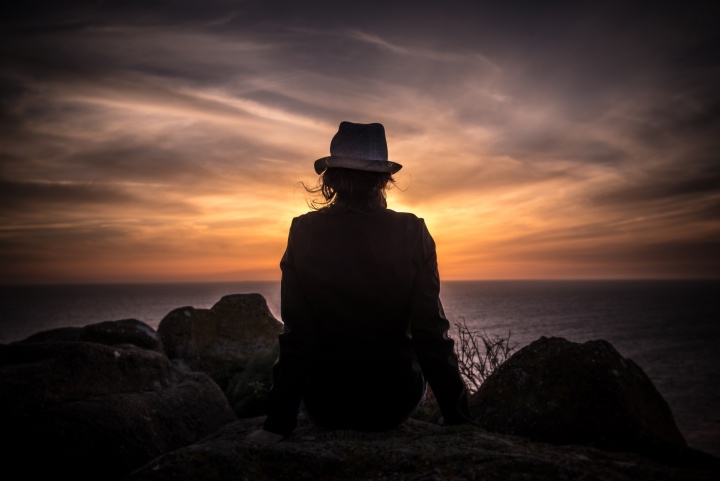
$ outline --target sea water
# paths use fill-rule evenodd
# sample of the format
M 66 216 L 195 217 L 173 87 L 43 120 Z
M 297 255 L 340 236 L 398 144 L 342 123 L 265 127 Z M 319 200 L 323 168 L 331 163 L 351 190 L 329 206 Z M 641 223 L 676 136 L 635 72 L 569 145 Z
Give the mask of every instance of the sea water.
M 720 348 L 720 281 L 479 281 L 451 282 L 442 283 L 441 298 L 454 335 L 455 323 L 463 320 L 472 330 L 484 330 L 488 335 L 510 336 L 510 341 L 521 348 L 541 336 L 558 336 L 577 343 L 600 338 L 609 341 L 623 356 L 633 359 L 648 375 L 670 406 L 680 429 L 692 447 L 720 456 Z M 0 286 L 0 344 L 17 341 L 39 331 L 60 327 L 79 326 L 102 321 L 135 318 L 155 328 L 167 313 L 179 307 L 209 308 L 225 294 L 258 292 L 264 296 L 272 313 L 281 320 L 279 282 L 228 282 L 230 283 L 64 285 L 44 286 Z

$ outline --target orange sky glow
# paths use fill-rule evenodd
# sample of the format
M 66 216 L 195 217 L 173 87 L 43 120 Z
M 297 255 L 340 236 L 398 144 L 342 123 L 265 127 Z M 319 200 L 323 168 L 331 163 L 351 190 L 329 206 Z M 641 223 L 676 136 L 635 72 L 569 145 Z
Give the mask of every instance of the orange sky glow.
M 717 120 L 707 121 L 711 105 L 701 84 L 678 80 L 651 21 L 644 30 L 607 31 L 611 18 L 579 14 L 575 28 L 548 25 L 536 52 L 525 51 L 535 41 L 519 31 L 473 38 L 472 22 L 459 15 L 430 31 L 410 22 L 402 32 L 337 15 L 335 30 L 276 21 L 271 29 L 251 12 L 242 29 L 243 12 L 224 17 L 214 10 L 201 22 L 136 24 L 121 16 L 92 18 L 84 28 L 36 32 L 18 27 L 5 35 L 18 41 L 3 49 L 8 59 L 2 81 L 14 88 L 3 104 L 0 233 L 0 283 L 46 283 L 277 280 L 291 218 L 308 211 L 308 197 L 300 183 L 315 184 L 312 161 L 329 153 L 329 142 L 341 121 L 383 123 L 386 129 L 390 159 L 404 165 L 388 195 L 388 208 L 423 216 L 437 244 L 442 280 L 495 279 L 716 278 L 720 276 L 720 173 L 717 167 Z M 701 63 L 694 80 L 707 71 Z

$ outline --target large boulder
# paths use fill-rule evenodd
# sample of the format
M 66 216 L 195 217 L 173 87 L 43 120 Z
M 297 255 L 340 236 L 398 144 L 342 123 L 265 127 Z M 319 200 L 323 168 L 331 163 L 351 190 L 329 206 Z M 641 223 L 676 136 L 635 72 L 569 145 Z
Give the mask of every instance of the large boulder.
M 686 443 L 675 423 L 669 406 L 640 367 L 631 360 L 623 357 L 608 342 L 601 340 L 590 341 L 580 344 L 556 337 L 550 338 L 542 337 L 514 354 L 483 382 L 480 388 L 470 399 L 471 413 L 485 429 L 493 432 L 523 436 L 532 440 L 560 444 L 578 444 L 618 451 L 632 451 L 656 456 L 672 456 L 685 451 Z
M 700 455 L 688 466 L 662 464 L 635 454 L 607 452 L 585 446 L 559 446 L 532 442 L 523 438 L 489 433 L 472 426 L 440 426 L 415 420 L 408 420 L 396 429 L 382 432 L 334 431 L 314 427 L 301 417 L 298 427 L 286 441 L 272 444 L 257 444 L 245 441 L 246 435 L 261 426 L 262 418 L 248 418 L 226 425 L 217 432 L 194 444 L 159 457 L 131 474 L 125 481 L 205 481 L 236 480 L 271 481 L 358 481 L 375 480 L 398 481 L 482 480 L 537 481 L 577 480 L 598 481 L 605 480 L 628 481 L 715 481 L 720 474 L 716 458 Z
M 106 321 L 87 325 L 83 327 L 66 327 L 48 330 L 33 334 L 22 342 L 61 342 L 74 341 L 91 342 L 113 346 L 126 347 L 133 346 L 162 353 L 163 347 L 158 333 L 148 325 L 141 321 L 134 319 L 125 319 L 114 321 Z
M 5 471 L 27 478 L 118 479 L 157 456 L 194 442 L 236 418 L 220 388 L 206 374 L 193 372 L 173 364 L 164 354 L 129 344 L 111 346 L 95 343 L 60 339 L 73 331 L 66 331 L 44 336 L 55 341 L 41 342 L 42 336 L 34 337 L 31 341 L 0 345 L 0 423 L 3 432 L 2 447 Z
M 172 359 L 181 360 L 194 370 L 205 372 L 217 382 L 223 390 L 227 388 L 229 379 L 242 370 L 250 359 L 257 351 L 271 349 L 283 327 L 282 323 L 272 315 L 263 296 L 259 294 L 236 294 L 225 296 L 210 309 L 196 309 L 192 307 L 183 307 L 175 309 L 166 315 L 159 324 L 158 331 L 167 354 Z

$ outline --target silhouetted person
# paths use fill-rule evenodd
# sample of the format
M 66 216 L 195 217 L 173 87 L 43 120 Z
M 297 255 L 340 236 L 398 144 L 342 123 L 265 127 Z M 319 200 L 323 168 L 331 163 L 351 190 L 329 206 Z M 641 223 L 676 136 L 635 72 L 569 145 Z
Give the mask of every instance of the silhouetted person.
M 468 422 L 466 389 L 458 370 L 453 341 L 447 335 L 449 325 L 439 299 L 440 283 L 434 242 L 422 219 L 408 213 L 398 213 L 386 208 L 385 191 L 402 165 L 389 161 L 384 129 L 381 124 L 360 124 L 342 122 L 330 145 L 330 156 L 315 161 L 315 170 L 321 176 L 317 188 L 308 190 L 322 194 L 324 201 L 317 210 L 293 219 L 286 250 L 282 259 L 281 314 L 285 327 L 279 338 L 279 356 L 273 370 L 273 385 L 269 394 L 268 414 L 262 430 L 252 433 L 247 439 L 259 441 L 281 440 L 295 429 L 300 402 L 313 423 L 335 429 L 380 430 L 393 428 L 411 416 L 424 395 L 426 381 L 430 384 L 441 409 L 446 425 Z

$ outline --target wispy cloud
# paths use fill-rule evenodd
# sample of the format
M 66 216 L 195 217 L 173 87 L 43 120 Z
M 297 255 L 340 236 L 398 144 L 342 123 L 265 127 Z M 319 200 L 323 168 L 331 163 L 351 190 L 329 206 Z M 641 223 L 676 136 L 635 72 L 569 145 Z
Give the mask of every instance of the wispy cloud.
M 404 165 L 389 204 L 398 210 L 410 210 L 425 218 L 438 242 L 443 278 L 537 277 L 709 276 L 720 271 L 717 261 L 698 262 L 720 236 L 719 116 L 718 73 L 708 61 L 713 35 L 698 13 L 682 9 L 676 19 L 661 8 L 641 15 L 630 7 L 560 10 L 537 6 L 521 12 L 462 4 L 452 15 L 420 3 L 412 17 L 388 4 L 382 19 L 368 17 L 365 8 L 350 6 L 342 11 L 292 3 L 273 11 L 259 3 L 175 2 L 174 8 L 120 4 L 101 10 L 79 3 L 72 8 L 56 6 L 32 15 L 21 10 L 3 20 L 3 70 L 0 74 L 0 197 L 2 282 L 226 277 L 231 272 L 276 279 L 290 218 L 308 209 L 300 181 L 313 183 L 312 161 L 328 153 L 329 142 L 341 120 L 384 123 L 391 157 Z
M 356 30 L 351 30 L 347 32 L 348 37 L 386 50 L 394 54 L 439 62 L 457 63 L 478 62 L 485 66 L 497 71 L 501 71 L 501 68 L 482 54 L 474 52 L 459 52 L 452 50 L 442 50 L 404 46 L 389 41 L 371 33 L 364 32 Z

